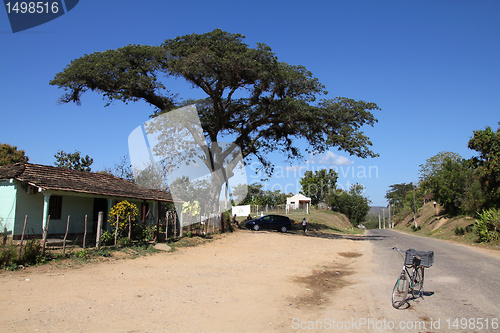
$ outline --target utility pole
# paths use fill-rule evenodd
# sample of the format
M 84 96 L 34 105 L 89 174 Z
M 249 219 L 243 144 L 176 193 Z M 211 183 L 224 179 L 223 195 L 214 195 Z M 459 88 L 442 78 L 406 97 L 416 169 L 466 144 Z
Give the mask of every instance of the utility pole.
M 387 228 L 384 226 L 386 225 L 385 222 L 385 208 L 383 208 L 383 229 Z
M 415 229 L 417 229 L 417 225 L 416 210 L 415 194 L 415 186 L 413 189 L 414 208 L 414 215 Z
M 379 229 L 381 229 L 381 217 L 379 212 Z
M 391 222 L 391 207 L 389 203 L 388 207 L 389 217 L 389 228 L 393 228 L 394 227 Z

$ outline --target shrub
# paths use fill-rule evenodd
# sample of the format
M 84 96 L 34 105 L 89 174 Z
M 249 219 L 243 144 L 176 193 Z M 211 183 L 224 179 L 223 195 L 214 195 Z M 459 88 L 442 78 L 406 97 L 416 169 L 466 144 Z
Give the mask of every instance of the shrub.
M 0 267 L 4 268 L 11 267 L 16 262 L 18 249 L 16 246 L 12 245 L 8 244 L 10 245 L 2 246 L 0 248 Z
M 120 247 L 128 247 L 132 245 L 133 243 L 133 242 L 130 238 L 126 237 L 125 237 L 118 239 L 118 241 L 117 242 Z
M 125 200 L 118 203 L 110 209 L 108 221 L 110 224 L 113 231 L 116 229 L 116 222 L 117 215 L 119 220 L 118 231 L 119 236 L 124 236 L 128 235 L 129 225 L 129 217 L 131 220 L 131 224 L 133 229 L 137 224 L 137 218 L 139 215 L 139 210 L 136 205 L 129 202 Z
M 88 250 L 80 250 L 72 253 L 71 256 L 72 256 L 79 259 L 86 259 L 86 258 L 88 254 Z
M 475 232 L 478 237 L 478 242 L 488 242 L 495 241 L 500 239 L 500 210 L 492 208 L 488 210 L 484 210 L 479 214 L 479 218 L 476 219 L 475 228 Z
M 101 240 L 104 245 L 113 245 L 114 243 L 114 233 L 113 233 L 109 231 L 104 231 L 101 236 Z
M 23 249 L 21 257 L 19 261 L 23 264 L 35 264 L 41 259 L 42 249 L 38 240 L 34 239 L 31 240 L 27 241 L 26 245 L 22 247 L 24 248 Z
M 458 236 L 466 234 L 465 233 L 465 229 L 462 227 L 457 227 L 459 226 L 455 227 L 454 231 L 455 235 L 459 235 Z

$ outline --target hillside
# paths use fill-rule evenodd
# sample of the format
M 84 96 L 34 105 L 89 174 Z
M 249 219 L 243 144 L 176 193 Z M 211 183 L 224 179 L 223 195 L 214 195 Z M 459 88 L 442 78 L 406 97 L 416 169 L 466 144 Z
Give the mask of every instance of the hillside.
M 478 245 L 486 248 L 499 249 L 499 243 L 482 244 L 476 243 L 476 237 L 473 226 L 475 222 L 474 218 L 466 216 L 451 217 L 445 214 L 439 204 L 435 209 L 432 203 L 428 203 L 418 210 L 417 221 L 417 230 L 414 229 L 415 224 L 413 218 L 413 214 L 408 215 L 403 221 L 397 222 L 395 229 L 406 232 L 423 236 L 469 244 L 470 245 Z

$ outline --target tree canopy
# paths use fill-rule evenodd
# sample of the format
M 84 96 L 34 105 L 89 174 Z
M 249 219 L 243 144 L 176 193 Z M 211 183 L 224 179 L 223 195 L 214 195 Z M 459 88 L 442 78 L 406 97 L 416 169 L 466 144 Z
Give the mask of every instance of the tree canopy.
M 322 169 L 314 172 L 312 171 L 306 171 L 300 181 L 302 188 L 301 193 L 310 198 L 311 198 L 311 204 L 316 205 L 322 201 L 326 201 L 329 196 L 335 193 L 338 176 L 337 172 L 331 169 L 327 170 L 326 169 Z
M 468 145 L 469 148 L 478 152 L 479 156 L 472 158 L 472 163 L 478 170 L 483 188 L 486 198 L 486 207 L 500 207 L 500 127 L 495 132 L 489 126 L 482 130 L 474 131 L 473 137 L 469 140 Z
M 84 171 L 91 172 L 91 167 L 90 167 L 93 163 L 93 159 L 86 155 L 85 157 L 81 157 L 79 151 L 75 151 L 74 153 L 67 153 L 61 150 L 54 155 L 56 162 L 53 164 L 59 167 L 66 168 L 79 171 Z
M 333 211 L 339 212 L 347 216 L 347 217 L 354 226 L 364 221 L 369 211 L 370 207 L 370 202 L 367 198 L 363 196 L 364 187 L 360 184 L 355 184 L 351 186 L 348 192 L 340 190 L 335 193 L 335 195 L 330 196 L 329 204 Z
M 18 150 L 17 146 L 12 146 L 8 144 L 0 144 L 0 166 L 12 164 L 22 162 L 27 162 L 29 159 L 25 154 L 24 150 Z
M 373 126 L 376 120 L 371 111 L 380 109 L 376 104 L 343 97 L 316 100 L 327 93 L 325 88 L 305 67 L 280 62 L 269 46 L 259 43 L 254 49 L 243 42 L 244 36 L 217 30 L 203 34 L 194 34 L 168 39 L 160 46 L 130 45 L 118 49 L 92 53 L 75 59 L 49 83 L 65 90 L 60 103 L 80 103 L 82 94 L 89 90 L 101 93 L 108 103 L 118 100 L 125 102 L 142 100 L 153 106 L 155 114 L 166 112 L 187 102 L 179 102 L 160 77 L 182 78 L 206 94 L 207 98 L 188 102 L 196 103 L 207 143 L 218 142 L 224 135 L 230 135 L 241 149 L 243 157 L 252 156 L 257 158 L 269 174 L 273 169 L 267 153 L 280 150 L 287 158 L 301 158 L 302 154 L 296 145 L 295 138 L 305 139 L 313 151 L 322 152 L 334 147 L 363 158 L 377 156 L 370 148 L 372 144 L 360 129 L 364 124 Z

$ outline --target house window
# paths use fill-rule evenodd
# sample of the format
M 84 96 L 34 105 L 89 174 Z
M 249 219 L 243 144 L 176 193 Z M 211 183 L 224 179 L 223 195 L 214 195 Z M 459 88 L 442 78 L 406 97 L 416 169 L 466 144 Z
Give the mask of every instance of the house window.
M 56 220 L 60 220 L 61 219 L 62 207 L 62 196 L 60 196 L 52 195 L 51 197 L 50 195 L 49 206 L 49 211 L 50 219 Z

